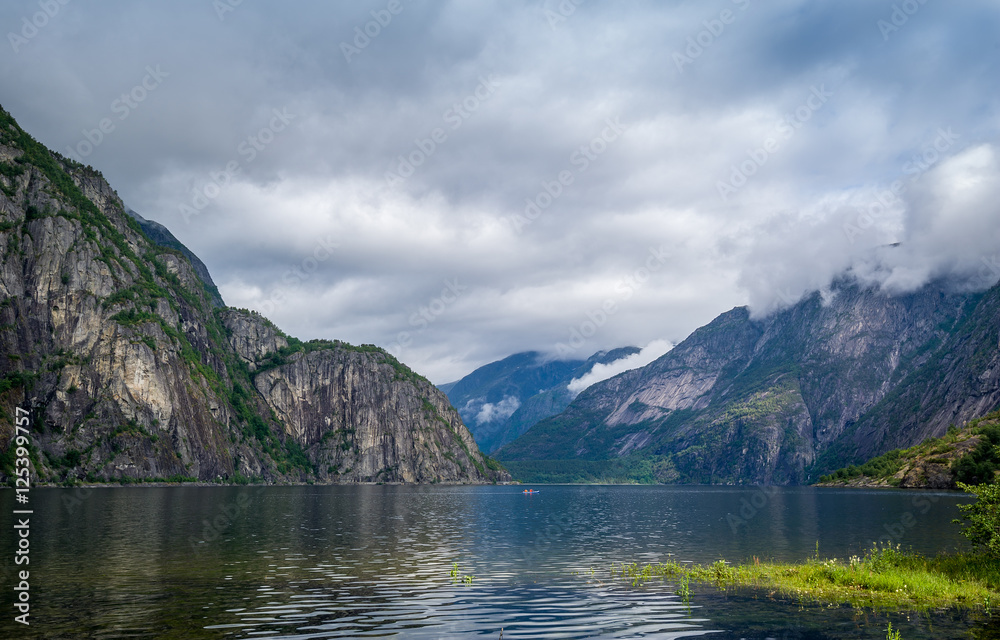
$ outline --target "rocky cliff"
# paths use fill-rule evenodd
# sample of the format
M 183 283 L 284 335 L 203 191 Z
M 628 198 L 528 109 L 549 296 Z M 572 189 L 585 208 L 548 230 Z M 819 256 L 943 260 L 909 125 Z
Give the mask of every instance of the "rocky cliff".
M 230 334 L 230 343 L 253 374 L 254 389 L 274 412 L 279 422 L 287 426 L 286 433 L 317 468 L 316 475 L 321 481 L 359 481 L 424 482 L 500 478 L 499 467 L 481 455 L 472 436 L 447 398 L 425 379 L 409 370 L 381 349 L 367 345 L 358 347 L 339 342 L 314 341 L 302 344 L 292 339 L 292 344 L 260 315 L 227 309 L 222 319 Z
M 1000 290 L 996 286 L 984 295 L 959 292 L 947 283 L 934 283 L 908 295 L 893 296 L 843 279 L 826 295 L 817 294 L 765 319 L 752 319 L 745 308 L 734 309 L 698 330 L 670 352 L 644 368 L 625 373 L 587 389 L 563 413 L 536 424 L 524 436 L 496 453 L 501 460 L 630 460 L 643 467 L 644 479 L 665 482 L 694 482 L 783 484 L 808 482 L 823 472 L 896 448 L 914 445 L 930 435 L 942 436 L 951 422 L 963 423 L 1000 404 L 1000 362 L 996 345 L 1000 329 Z
M 0 453 L 0 481 L 9 478 L 12 461 L 13 414 L 18 406 L 31 412 L 31 461 L 38 480 L 52 482 L 171 479 L 238 482 L 320 481 L 486 482 L 505 479 L 504 471 L 478 451 L 469 433 L 442 393 L 379 348 L 322 341 L 303 343 L 287 336 L 257 314 L 224 308 L 182 251 L 152 242 L 99 173 L 47 151 L 0 109 Z

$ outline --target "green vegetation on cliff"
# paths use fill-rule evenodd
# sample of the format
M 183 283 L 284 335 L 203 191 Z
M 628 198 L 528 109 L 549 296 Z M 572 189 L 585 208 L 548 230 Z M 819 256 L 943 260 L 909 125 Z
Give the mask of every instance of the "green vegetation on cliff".
M 1000 410 L 980 418 L 972 420 L 962 430 L 953 426 L 942 438 L 930 438 L 910 448 L 893 450 L 859 465 L 851 465 L 820 477 L 820 484 L 838 484 L 868 486 L 875 485 L 915 488 L 956 488 L 960 482 L 971 485 L 991 482 L 1000 472 Z
M 639 402 L 630 403 L 627 410 L 641 419 L 610 424 L 606 413 L 581 407 L 538 423 L 523 437 L 500 450 L 497 455 L 516 479 L 525 482 L 740 484 L 759 477 L 764 484 L 785 484 L 801 481 L 795 468 L 781 463 L 772 466 L 766 461 L 771 448 L 794 451 L 804 446 L 799 426 L 808 420 L 802 400 L 800 387 L 795 376 L 781 374 L 763 384 L 758 378 L 741 386 L 739 392 L 700 411 L 692 409 L 659 410 Z M 575 428 L 582 433 L 576 438 L 566 438 Z

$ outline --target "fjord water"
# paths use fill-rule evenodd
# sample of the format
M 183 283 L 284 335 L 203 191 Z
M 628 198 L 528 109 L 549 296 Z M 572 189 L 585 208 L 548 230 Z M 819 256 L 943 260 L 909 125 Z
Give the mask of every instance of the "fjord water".
M 745 560 L 754 556 L 794 561 L 815 555 L 841 558 L 861 553 L 873 540 L 888 538 L 923 554 L 965 548 L 953 519 L 964 496 L 952 493 L 786 488 L 659 486 L 545 486 L 534 496 L 506 486 L 288 486 L 38 489 L 31 494 L 31 628 L 12 623 L 13 543 L 9 527 L 3 537 L 3 637 L 298 638 L 499 638 L 561 638 L 884 638 L 887 619 L 907 638 L 995 637 L 996 629 L 961 612 L 922 614 L 872 614 L 777 599 L 762 592 L 725 593 L 704 586 L 694 587 L 689 605 L 681 601 L 670 581 L 654 581 L 638 588 L 609 577 L 610 564 L 625 562 Z M 15 508 L 12 491 L 3 491 L 0 502 L 7 515 Z

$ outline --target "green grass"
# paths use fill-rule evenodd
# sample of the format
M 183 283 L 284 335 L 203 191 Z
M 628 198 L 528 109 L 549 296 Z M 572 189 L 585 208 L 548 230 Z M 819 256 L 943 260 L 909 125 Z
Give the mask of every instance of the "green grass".
M 995 609 L 1000 600 L 1000 563 L 984 555 L 939 555 L 932 558 L 901 552 L 897 548 L 885 547 L 869 551 L 864 557 L 853 557 L 847 560 L 811 558 L 801 563 L 767 562 L 754 558 L 752 562 L 734 565 L 721 560 L 709 565 L 683 564 L 673 561 L 651 564 L 624 563 L 611 566 L 611 577 L 638 587 L 655 580 L 676 579 L 681 583 L 691 582 L 712 585 L 724 590 L 747 588 L 798 600 L 893 610 L 924 610 L 948 607 L 989 610 Z

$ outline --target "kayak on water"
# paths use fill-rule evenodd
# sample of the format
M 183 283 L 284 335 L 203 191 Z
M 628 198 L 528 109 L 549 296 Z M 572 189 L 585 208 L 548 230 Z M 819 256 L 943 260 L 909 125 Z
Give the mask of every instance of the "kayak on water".
M 526 489 L 522 491 L 525 494 L 532 494 L 540 492 L 538 490 L 530 489 Z

